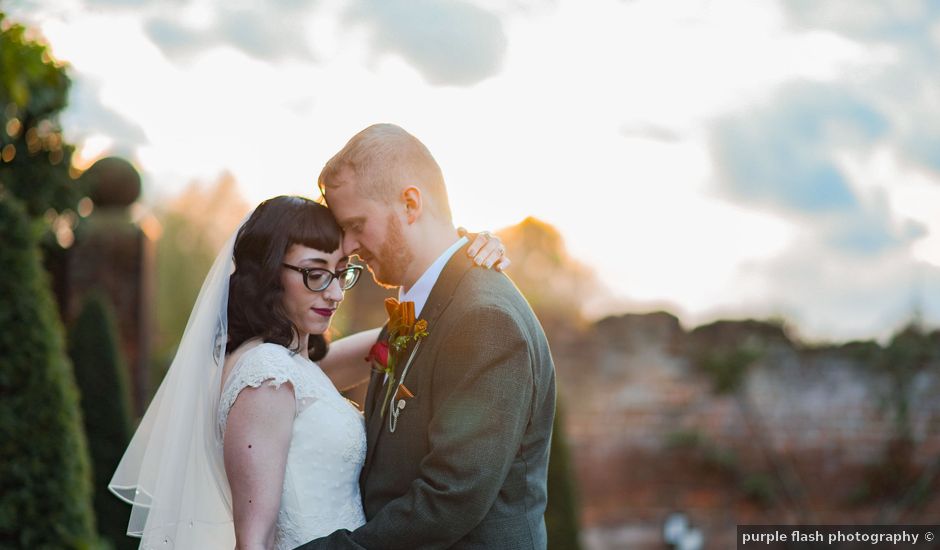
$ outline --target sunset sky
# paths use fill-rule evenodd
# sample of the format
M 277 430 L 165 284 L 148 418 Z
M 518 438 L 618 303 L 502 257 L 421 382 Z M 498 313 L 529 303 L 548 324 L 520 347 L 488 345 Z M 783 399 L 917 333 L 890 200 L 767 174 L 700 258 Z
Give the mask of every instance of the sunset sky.
M 68 63 L 74 87 L 61 123 L 85 164 L 106 153 L 131 158 L 144 175 L 146 203 L 168 199 L 194 181 L 209 183 L 230 172 L 250 203 L 281 193 L 315 194 L 315 179 L 323 163 L 360 129 L 377 121 L 398 123 L 427 144 L 445 172 L 456 222 L 475 229 L 499 229 L 533 215 L 559 228 L 573 257 L 595 269 L 613 298 L 584 301 L 591 314 L 667 307 L 690 326 L 719 317 L 786 317 L 810 340 L 885 336 L 920 310 L 929 326 L 940 326 L 940 3 L 927 0 L 589 0 L 267 0 L 10 0 L 1 4 L 14 20 L 38 28 L 57 58 Z

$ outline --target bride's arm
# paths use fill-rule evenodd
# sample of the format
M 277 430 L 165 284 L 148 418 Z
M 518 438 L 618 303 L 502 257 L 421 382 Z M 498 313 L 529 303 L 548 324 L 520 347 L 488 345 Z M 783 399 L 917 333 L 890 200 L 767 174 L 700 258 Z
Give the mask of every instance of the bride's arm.
M 291 384 L 285 383 L 276 388 L 265 383 L 256 388 L 248 387 L 241 391 L 231 409 L 227 419 L 223 449 L 226 474 L 231 488 L 233 516 L 237 550 L 267 550 L 273 548 L 277 515 L 280 505 L 295 410 L 295 401 Z
M 376 341 L 381 330 L 377 328 L 364 331 L 347 336 L 330 343 L 329 350 L 326 356 L 318 361 L 318 366 L 324 371 L 339 390 L 343 391 L 367 381 L 370 375 L 370 364 L 365 360 L 372 346 Z

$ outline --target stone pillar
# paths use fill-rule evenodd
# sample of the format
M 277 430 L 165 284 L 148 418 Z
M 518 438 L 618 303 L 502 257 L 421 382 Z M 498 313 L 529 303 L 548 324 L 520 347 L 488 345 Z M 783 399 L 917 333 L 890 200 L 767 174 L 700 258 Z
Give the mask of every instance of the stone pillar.
M 109 296 L 115 309 L 120 345 L 127 364 L 134 413 L 138 416 L 143 414 L 150 398 L 150 353 L 153 330 L 153 280 L 155 269 L 155 242 L 132 216 L 130 207 L 139 197 L 141 189 L 140 175 L 130 163 L 117 157 L 100 159 L 81 176 L 81 181 L 94 205 L 93 212 L 77 227 L 75 244 L 69 251 L 68 270 L 68 293 L 66 319 L 70 322 L 77 316 L 85 295 L 93 289 L 99 289 Z

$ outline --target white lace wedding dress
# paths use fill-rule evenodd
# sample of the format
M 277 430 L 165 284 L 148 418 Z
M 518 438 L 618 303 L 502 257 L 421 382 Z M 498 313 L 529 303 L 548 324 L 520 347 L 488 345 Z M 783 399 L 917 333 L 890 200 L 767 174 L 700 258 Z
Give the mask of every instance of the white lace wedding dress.
M 316 538 L 328 535 L 339 528 L 353 530 L 365 523 L 358 482 L 366 451 L 366 438 L 363 416 L 350 402 L 341 396 L 329 379 L 315 363 L 277 344 L 263 343 L 246 352 L 232 369 L 221 394 L 218 415 L 219 429 L 224 432 L 228 414 L 239 393 L 246 387 L 257 387 L 266 383 L 277 386 L 288 381 L 293 387 L 297 408 L 287 460 L 281 504 L 276 525 L 276 549 L 291 549 Z

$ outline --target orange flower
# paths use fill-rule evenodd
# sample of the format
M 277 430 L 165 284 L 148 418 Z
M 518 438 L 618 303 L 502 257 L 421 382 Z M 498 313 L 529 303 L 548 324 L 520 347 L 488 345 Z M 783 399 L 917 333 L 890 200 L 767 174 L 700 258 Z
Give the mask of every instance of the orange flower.
M 400 306 L 398 301 L 393 298 L 385 298 L 385 305 L 389 319 L 388 326 L 388 331 L 390 335 L 396 333 L 401 324 Z
M 398 310 L 399 304 L 398 300 L 390 297 L 385 299 L 385 305 L 388 315 L 391 319 L 395 315 Z
M 400 302 L 393 298 L 386 298 L 385 305 L 389 317 L 388 332 L 393 335 L 409 333 L 415 322 L 415 317 L 414 302 L 410 301 Z
M 415 323 L 415 310 L 413 301 L 408 301 L 400 303 L 401 319 L 402 325 L 409 328 L 413 327 Z

